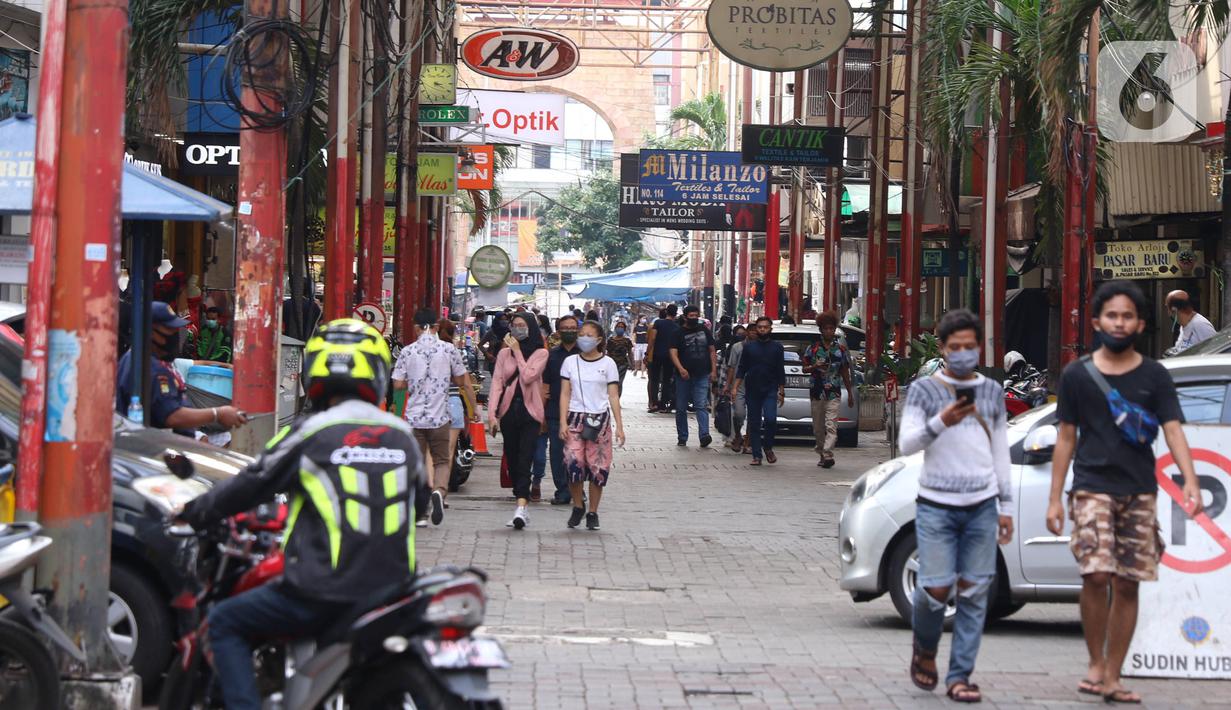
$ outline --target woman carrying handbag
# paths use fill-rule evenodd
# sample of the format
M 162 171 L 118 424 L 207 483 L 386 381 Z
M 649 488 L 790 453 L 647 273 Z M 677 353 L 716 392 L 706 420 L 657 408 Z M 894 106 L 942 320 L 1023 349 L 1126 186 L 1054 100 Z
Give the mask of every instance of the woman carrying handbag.
M 615 440 L 622 448 L 625 443 L 619 392 L 619 372 L 616 363 L 604 353 L 604 330 L 599 322 L 587 321 L 581 327 L 577 343 L 580 353 L 568 357 L 561 366 L 560 432 L 565 444 L 564 460 L 569 479 L 571 497 L 575 504 L 583 501 L 583 484 L 589 483 L 589 512 L 582 507 L 574 507 L 567 524 L 569 528 L 576 528 L 585 516 L 587 530 L 599 530 L 598 507 L 609 476 L 613 455 L 612 451 L 613 419 Z
M 512 317 L 509 329 L 496 360 L 489 399 L 489 430 L 491 434 L 503 433 L 504 451 L 517 505 L 514 516 L 505 526 L 520 530 L 528 524 L 527 507 L 531 491 L 531 468 L 537 441 L 545 420 L 542 393 L 542 377 L 548 358 L 537 320 L 529 314 L 519 313 Z

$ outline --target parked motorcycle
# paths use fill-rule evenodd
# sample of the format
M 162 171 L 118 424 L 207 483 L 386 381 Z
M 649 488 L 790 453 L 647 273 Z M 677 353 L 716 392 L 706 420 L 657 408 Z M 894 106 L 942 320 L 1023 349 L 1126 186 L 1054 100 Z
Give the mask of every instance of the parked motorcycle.
M 61 706 L 60 676 L 56 661 L 40 636 L 46 638 L 82 664 L 86 661 L 85 655 L 50 617 L 45 614 L 46 593 L 25 591 L 21 582 L 22 574 L 34 564 L 41 552 L 52 544 L 51 538 L 39 534 L 41 527 L 33 522 L 0 524 L 0 593 L 9 604 L 0 614 L 0 668 L 4 669 L 0 682 L 0 710 L 56 709 Z M 7 465 L 0 476 L 12 477 L 12 465 Z
M 488 687 L 488 670 L 510 665 L 502 647 L 495 639 L 473 637 L 473 631 L 482 624 L 485 611 L 485 574 L 476 568 L 437 567 L 421 573 L 409 582 L 378 589 L 318 637 L 289 640 L 272 636 L 254 652 L 258 683 L 268 710 L 306 710 L 319 707 L 364 709 L 406 708 L 499 710 L 503 705 Z M 257 515 L 226 522 L 206 531 L 185 531 L 183 562 L 200 579 L 201 587 L 182 606 L 195 608 L 197 620 L 179 644 L 180 650 L 166 678 L 159 706 L 161 710 L 221 707 L 220 687 L 211 670 L 205 619 L 210 608 L 219 601 L 278 578 L 284 561 L 276 547 L 266 554 L 264 532 L 276 539 L 286 512 L 281 507 L 276 515 Z
M 1047 374 L 1045 370 L 1038 370 L 1016 351 L 1011 351 L 1006 354 L 1003 362 L 1006 375 L 1004 386 L 1007 414 L 1011 418 L 1048 402 Z
M 448 487 L 449 492 L 457 492 L 468 480 L 472 472 L 476 453 L 473 446 L 467 429 L 463 428 L 458 437 L 453 459 Z

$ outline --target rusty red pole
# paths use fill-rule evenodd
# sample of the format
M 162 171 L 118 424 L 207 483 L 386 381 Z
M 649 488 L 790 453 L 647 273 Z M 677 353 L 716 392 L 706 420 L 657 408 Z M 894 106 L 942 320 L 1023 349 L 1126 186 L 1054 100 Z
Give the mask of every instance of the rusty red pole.
M 751 252 L 752 232 L 744 232 L 740 244 L 738 291 L 746 298 L 745 320 L 751 322 L 751 316 L 753 301 L 750 295 L 752 283 L 751 260 Z M 753 77 L 751 68 L 746 67 L 742 68 L 741 110 L 741 124 L 748 124 L 752 122 L 753 100 Z
M 237 210 L 239 226 L 236 242 L 236 310 L 234 326 L 234 405 L 254 419 L 235 433 L 234 449 L 255 455 L 275 433 L 280 354 L 280 325 L 284 263 L 285 201 L 282 187 L 286 180 L 287 139 L 285 127 L 256 129 L 245 121 L 241 123 Z M 285 41 L 272 35 L 255 44 L 262 60 L 252 63 L 251 78 L 241 86 L 241 102 L 251 112 L 262 112 L 278 105 L 278 88 L 285 85 L 289 66 Z M 286 4 L 273 0 L 247 0 L 245 10 L 248 19 L 286 19 Z
M 830 170 L 830 182 L 827 197 L 823 285 L 825 310 L 838 311 L 838 289 L 840 277 L 840 254 L 842 217 L 841 208 L 843 188 L 844 166 L 840 163 Z M 830 60 L 825 99 L 827 124 L 832 127 L 844 127 L 844 106 L 842 95 L 844 88 L 845 49 L 840 49 L 834 58 Z
M 905 146 L 905 163 L 900 255 L 901 273 L 901 323 L 895 349 L 898 354 L 905 355 L 908 344 L 919 334 L 920 305 L 923 189 L 922 185 L 923 144 L 918 138 L 920 92 L 916 90 L 920 79 L 921 47 L 926 18 L 923 0 L 912 0 L 908 9 L 906 46 L 907 58 L 907 74 L 904 99 L 907 113 L 904 122 Z
M 42 446 L 46 421 L 47 333 L 50 314 L 52 265 L 55 255 L 59 174 L 57 168 L 61 128 L 61 107 L 63 98 L 67 1 L 59 0 L 47 3 L 44 13 L 44 41 L 42 49 L 41 85 L 38 98 L 35 157 L 35 178 L 33 194 L 31 235 L 32 258 L 28 271 L 24 351 L 22 374 L 23 390 L 18 437 L 16 508 L 26 518 L 37 518 L 43 469 Z
M 769 189 L 769 201 L 767 206 L 765 252 L 765 294 L 764 298 L 765 314 L 776 321 L 779 317 L 779 298 L 778 287 L 780 268 L 780 195 L 776 186 L 771 183 Z
M 788 311 L 799 323 L 802 313 L 803 287 L 804 227 L 804 219 L 806 179 L 805 168 L 792 168 L 790 228 L 789 239 Z M 794 73 L 793 120 L 801 124 L 804 117 L 805 73 L 801 70 Z
M 891 105 L 892 72 L 882 65 L 892 56 L 891 38 L 892 24 L 889 13 L 882 13 L 875 41 L 872 84 L 874 95 L 870 144 L 870 207 L 865 275 L 866 281 L 865 296 L 866 366 L 868 374 L 877 372 L 884 336 L 882 323 L 886 269 L 885 263 L 887 234 L 889 177 L 887 171 L 889 167 L 888 154 L 890 123 L 888 117 Z
M 413 317 L 417 306 L 414 283 L 418 261 L 416 257 L 418 209 L 416 168 L 419 133 L 417 91 L 410 96 L 406 92 L 411 85 L 405 78 L 419 76 L 422 63 L 422 48 L 413 51 L 409 72 L 399 72 L 400 100 L 403 107 L 399 132 L 398 159 L 397 202 L 395 216 L 396 239 L 395 244 L 394 317 L 395 330 L 404 343 L 414 335 Z M 403 48 L 410 47 L 418 37 L 423 15 L 412 17 L 410 11 L 412 4 L 409 0 L 400 0 L 401 33 L 400 41 Z
M 367 135 L 365 139 L 365 173 L 363 207 L 365 227 L 361 237 L 359 261 L 361 291 L 360 299 L 381 304 L 383 282 L 383 265 L 385 170 L 388 139 L 387 121 L 388 87 L 385 80 L 388 75 L 388 50 L 382 38 L 385 34 L 380 31 L 369 31 L 371 50 L 373 54 L 369 95 L 370 102 Z M 372 9 L 376 16 L 371 20 L 375 25 L 383 26 L 388 24 L 388 3 L 377 2 Z
M 351 162 L 353 135 L 350 116 L 354 108 L 351 103 L 350 73 L 349 69 L 353 38 L 351 31 L 352 24 L 347 18 L 357 12 L 355 0 L 330 0 L 332 41 L 337 44 L 337 56 L 330 69 L 329 86 L 330 101 L 329 134 L 336 137 L 329 151 L 329 162 L 327 175 L 325 304 L 324 317 L 328 319 L 347 317 L 352 313 L 355 227 L 353 168 Z
M 41 115 L 48 122 L 38 128 L 34 223 L 36 262 L 31 265 L 31 281 L 38 284 L 35 322 L 26 321 L 35 352 L 45 346 L 48 379 L 55 388 L 27 390 L 22 409 L 45 421 L 40 437 L 23 439 L 20 459 L 42 467 L 42 478 L 37 500 L 39 522 L 57 543 L 40 559 L 35 587 L 56 590 L 49 611 L 87 655 L 84 669 L 62 656 L 61 670 L 76 678 L 104 672 L 105 685 L 74 684 L 83 702 L 94 703 L 115 693 L 115 673 L 120 667 L 106 643 L 112 495 L 111 462 L 116 375 L 117 318 L 121 183 L 128 27 L 127 1 L 53 0 L 46 5 L 47 31 L 42 61 L 45 74 L 39 101 Z

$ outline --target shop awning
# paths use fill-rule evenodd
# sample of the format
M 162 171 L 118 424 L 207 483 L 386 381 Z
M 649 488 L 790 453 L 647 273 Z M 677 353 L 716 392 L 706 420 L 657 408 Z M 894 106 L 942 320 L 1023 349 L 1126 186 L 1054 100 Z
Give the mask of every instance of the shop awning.
M 126 162 L 123 167 L 121 190 L 122 218 L 131 220 L 184 221 L 214 222 L 229 218 L 233 212 L 230 206 L 165 177 L 148 172 Z M 32 211 L 36 122 L 32 116 L 21 114 L 0 121 L 0 214 L 25 215 Z
M 659 269 L 623 274 L 614 274 L 604 278 L 591 279 L 584 284 L 584 288 L 576 295 L 592 300 L 654 302 L 681 300 L 687 298 L 690 290 L 689 272 L 687 266 L 667 269 Z

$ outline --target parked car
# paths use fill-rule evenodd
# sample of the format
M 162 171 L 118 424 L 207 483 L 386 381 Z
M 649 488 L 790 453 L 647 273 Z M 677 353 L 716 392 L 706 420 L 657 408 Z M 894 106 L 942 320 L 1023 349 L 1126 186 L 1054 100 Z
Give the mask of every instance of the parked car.
M 1231 353 L 1231 325 L 1219 331 L 1209 338 L 1187 349 L 1173 355 L 1170 357 L 1185 357 L 1202 355 Z
M 804 373 L 802 367 L 802 353 L 821 335 L 816 325 L 784 325 L 775 322 L 772 337 L 783 344 L 785 351 L 786 384 L 784 404 L 778 409 L 778 428 L 781 433 L 788 436 L 792 434 L 812 435 L 812 422 L 810 396 L 810 375 Z M 838 446 L 853 447 L 858 445 L 858 422 L 859 392 L 855 389 L 855 407 L 848 407 L 845 395 L 841 400 L 838 419 Z M 853 383 L 857 388 L 857 382 L 853 379 Z M 845 334 L 842 339 L 847 342 Z
M 110 596 L 108 615 L 109 636 L 122 657 L 131 664 L 146 690 L 155 689 L 172 656 L 175 631 L 170 604 L 172 590 L 183 589 L 184 583 L 174 559 L 178 545 L 164 530 L 165 514 L 177 496 L 193 497 L 239 472 L 250 461 L 248 457 L 163 430 L 147 429 L 118 416 L 114 416 L 113 482 Z M 0 458 L 9 461 L 16 459 L 20 399 L 21 343 L 9 338 L 0 338 Z M 174 478 L 161 459 L 166 451 L 181 453 L 193 461 L 197 474 L 191 482 Z
M 1016 511 L 1014 540 L 999 548 L 997 583 L 989 613 L 993 619 L 1008 616 L 1029 602 L 1077 602 L 1081 584 L 1076 563 L 1069 550 L 1069 536 L 1054 536 L 1046 529 L 1045 518 L 1051 483 L 1051 454 L 1058 434 L 1055 402 L 1029 411 L 1010 421 L 1008 431 Z M 888 592 L 899 615 L 909 622 L 918 563 L 914 518 L 923 453 L 888 460 L 863 474 L 853 485 L 840 516 L 839 543 L 841 562 L 840 586 L 858 602 L 870 601 Z M 1176 384 L 1187 427 L 1196 424 L 1231 424 L 1231 355 L 1175 358 L 1163 361 Z

